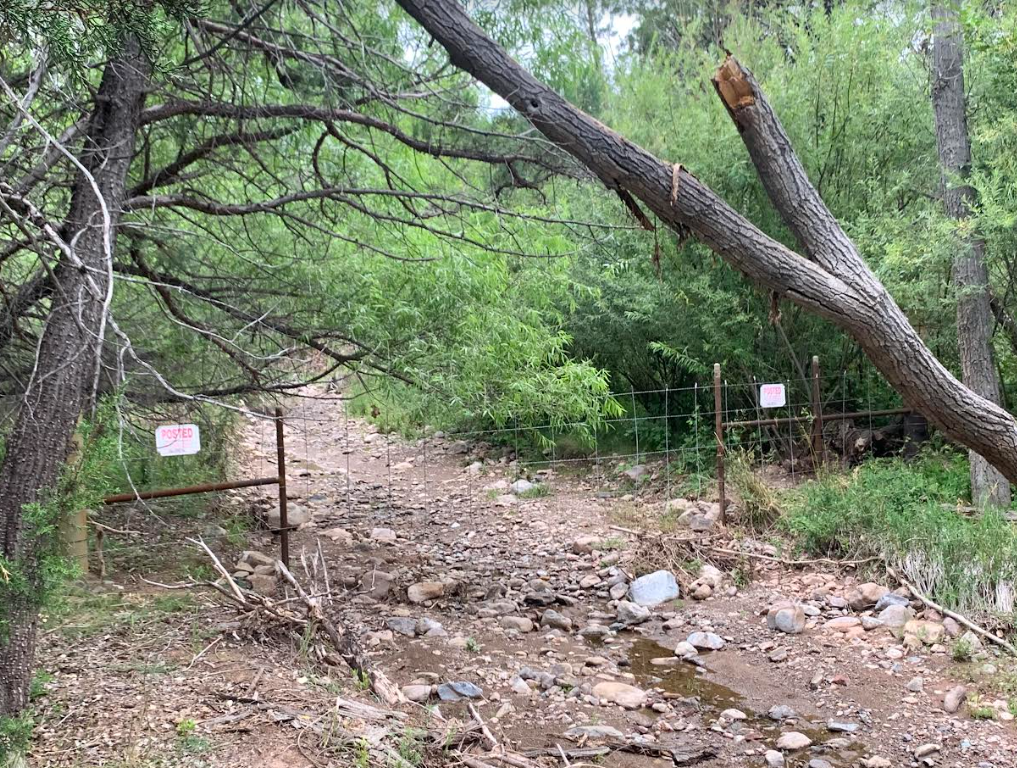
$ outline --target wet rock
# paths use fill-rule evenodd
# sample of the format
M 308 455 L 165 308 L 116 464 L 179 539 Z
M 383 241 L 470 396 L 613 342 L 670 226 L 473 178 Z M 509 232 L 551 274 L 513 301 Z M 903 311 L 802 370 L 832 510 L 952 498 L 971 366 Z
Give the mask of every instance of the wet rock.
M 890 604 L 881 611 L 877 617 L 884 625 L 890 628 L 898 628 L 903 627 L 906 623 L 914 618 L 914 612 L 908 605 L 894 604 Z
M 632 582 L 629 589 L 629 595 L 631 602 L 644 606 L 652 607 L 664 602 L 678 598 L 679 594 L 679 588 L 674 574 L 666 570 L 661 570 L 639 577 Z
M 724 647 L 725 641 L 717 634 L 710 632 L 703 632 L 694 632 L 687 637 L 687 642 L 699 650 L 719 650 Z
M 410 602 L 418 604 L 437 599 L 444 595 L 445 585 L 440 582 L 420 582 L 410 586 L 407 591 L 407 596 Z
M 499 623 L 502 628 L 519 631 L 525 633 L 533 631 L 534 627 L 533 623 L 529 618 L 516 616 L 503 616 Z
M 648 620 L 651 614 L 647 608 L 632 602 L 626 601 L 619 601 L 617 608 L 617 621 L 623 625 L 630 626 L 640 624 Z
M 812 744 L 812 740 L 803 733 L 795 731 L 789 731 L 781 735 L 776 742 L 776 746 L 779 750 L 786 751 L 796 751 L 808 748 Z
M 616 704 L 627 709 L 637 709 L 642 708 L 646 700 L 646 692 L 636 687 L 618 682 L 609 682 L 605 681 L 595 685 L 592 690 L 593 695 L 604 701 Z
M 541 626 L 548 627 L 561 630 L 565 632 L 571 632 L 573 625 L 572 619 L 552 609 L 547 609 L 542 615 L 540 621 Z
M 806 616 L 800 605 L 789 603 L 782 603 L 772 606 L 768 611 L 766 619 L 768 628 L 790 634 L 798 634 L 804 631 L 806 623 Z
M 439 685 L 437 690 L 439 698 L 443 701 L 451 702 L 458 701 L 462 699 L 478 699 L 483 696 L 483 692 L 480 687 L 471 682 L 465 681 L 458 681 Z
M 612 739 L 623 740 L 625 735 L 615 727 L 604 725 L 578 725 L 572 727 L 565 731 L 565 736 L 577 741 L 584 738 L 592 740 Z
M 963 685 L 959 685 L 950 689 L 944 698 L 943 707 L 944 711 L 952 714 L 957 712 L 965 700 L 967 695 L 967 690 Z

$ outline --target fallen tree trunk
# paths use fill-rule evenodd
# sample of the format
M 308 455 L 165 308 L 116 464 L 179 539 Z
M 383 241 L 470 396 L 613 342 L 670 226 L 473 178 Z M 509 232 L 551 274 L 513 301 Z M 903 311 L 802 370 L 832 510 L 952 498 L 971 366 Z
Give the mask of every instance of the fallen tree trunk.
M 449 52 L 452 62 L 498 93 L 549 139 L 591 169 L 604 184 L 629 201 L 636 197 L 673 229 L 692 232 L 729 264 L 763 287 L 837 324 L 851 335 L 909 406 L 923 414 L 950 438 L 983 456 L 1012 481 L 1017 481 L 1017 421 L 1007 411 L 965 387 L 930 351 L 888 292 L 871 271 L 812 186 L 781 125 L 751 75 L 732 58 L 725 61 L 716 78 L 717 90 L 736 123 L 771 199 L 804 248 L 804 257 L 763 233 L 681 165 L 664 162 L 580 110 L 531 75 L 473 23 L 456 0 L 397 0 L 401 7 Z

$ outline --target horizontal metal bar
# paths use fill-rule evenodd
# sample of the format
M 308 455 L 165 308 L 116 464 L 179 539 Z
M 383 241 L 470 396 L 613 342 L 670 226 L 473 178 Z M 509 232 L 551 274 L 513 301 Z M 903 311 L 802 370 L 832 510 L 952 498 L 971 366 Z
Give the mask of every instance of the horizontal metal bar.
M 137 493 L 125 493 L 113 495 L 105 498 L 104 504 L 109 505 L 126 502 L 179 496 L 266 485 L 279 484 L 279 476 L 274 476 L 246 480 L 204 484 L 186 487 L 156 490 Z
M 824 421 L 831 421 L 911 414 L 914 410 L 907 408 L 898 408 L 873 411 L 863 411 L 839 413 L 823 413 L 822 417 Z M 723 423 L 725 428 L 776 426 L 786 425 L 794 423 L 813 421 L 811 416 L 799 416 L 769 419 L 736 421 Z

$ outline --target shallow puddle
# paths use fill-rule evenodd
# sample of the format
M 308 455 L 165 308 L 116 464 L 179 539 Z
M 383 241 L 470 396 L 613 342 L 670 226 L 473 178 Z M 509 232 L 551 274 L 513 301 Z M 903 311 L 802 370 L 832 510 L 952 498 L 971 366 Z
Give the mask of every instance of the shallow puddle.
M 828 732 L 825 722 L 814 723 L 802 716 L 782 724 L 751 708 L 745 697 L 736 691 L 710 679 L 707 671 L 692 664 L 683 662 L 672 665 L 654 665 L 651 660 L 657 658 L 674 658 L 672 651 L 652 640 L 640 639 L 634 642 L 629 651 L 630 669 L 641 686 L 659 688 L 676 697 L 698 700 L 701 709 L 716 716 L 726 709 L 733 708 L 744 712 L 748 717 L 741 727 L 762 734 L 766 742 L 771 743 L 784 731 L 795 730 L 808 736 L 813 742 L 813 747 L 794 756 L 788 755 L 788 765 L 805 765 L 810 758 L 820 756 L 834 766 L 853 766 L 859 757 L 870 753 L 862 741 L 851 737 L 849 747 L 837 751 L 824 747 L 824 742 L 845 735 Z M 710 653 L 706 652 L 700 657 L 708 665 Z

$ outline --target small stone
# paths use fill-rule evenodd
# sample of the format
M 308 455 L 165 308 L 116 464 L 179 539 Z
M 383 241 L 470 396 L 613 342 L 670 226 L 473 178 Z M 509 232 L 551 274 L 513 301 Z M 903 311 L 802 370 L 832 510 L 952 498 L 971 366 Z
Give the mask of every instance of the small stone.
M 679 588 L 674 574 L 666 570 L 658 570 L 658 571 L 639 577 L 632 582 L 629 589 L 629 600 L 641 606 L 650 607 L 678 598 L 679 594 Z
M 565 736 L 577 741 L 584 739 L 596 740 L 601 739 L 611 739 L 624 740 L 624 734 L 615 727 L 604 725 L 578 725 L 572 727 L 565 731 Z
M 443 701 L 451 702 L 458 701 L 462 699 L 477 699 L 483 697 L 483 692 L 480 687 L 471 682 L 465 681 L 458 681 L 444 684 L 438 686 L 438 692 L 439 698 Z
M 547 609 L 542 615 L 540 621 L 541 626 L 548 627 L 561 630 L 565 632 L 571 632 L 573 625 L 572 619 L 552 609 Z
M 778 663 L 787 660 L 788 656 L 788 648 L 780 647 L 770 653 L 768 657 L 771 662 Z
M 440 598 L 444 593 L 445 585 L 440 582 L 420 582 L 410 586 L 407 591 L 407 596 L 410 602 L 417 604 L 422 603 Z
M 674 650 L 674 655 L 682 658 L 686 658 L 698 655 L 698 649 L 690 643 L 686 641 L 681 641 L 676 646 Z
M 492 600 L 480 605 L 476 614 L 481 618 L 493 618 L 514 613 L 518 610 L 518 606 L 514 601 L 508 600 Z
M 913 754 L 916 759 L 920 759 L 941 751 L 941 745 L 934 743 L 926 743 L 916 748 Z
M 370 536 L 371 540 L 385 544 L 391 544 L 396 542 L 397 538 L 396 532 L 392 528 L 379 527 L 371 529 Z
M 833 764 L 826 760 L 819 758 L 814 758 L 809 761 L 807 768 L 834 768 Z
M 860 764 L 865 768 L 891 768 L 892 764 L 890 760 L 881 756 L 874 756 L 860 760 Z
M 764 755 L 764 760 L 767 768 L 784 768 L 785 764 L 785 760 L 783 754 L 776 750 L 767 750 Z
M 884 626 L 884 623 L 878 618 L 871 616 L 861 616 L 861 626 L 866 631 L 872 631 L 880 628 Z
M 516 616 L 503 616 L 500 620 L 500 626 L 505 629 L 516 630 L 523 633 L 533 632 L 534 626 L 533 622 L 529 618 Z
M 699 601 L 704 600 L 712 596 L 714 590 L 707 584 L 699 584 L 692 594 L 692 599 Z
M 319 535 L 323 536 L 331 540 L 344 546 L 348 546 L 352 544 L 354 539 L 353 534 L 347 530 L 341 527 L 335 527 L 321 532 Z
M 908 605 L 894 604 L 890 604 L 879 613 L 877 617 L 886 626 L 890 628 L 898 628 L 903 627 L 906 623 L 914 618 L 914 612 Z
M 802 733 L 794 731 L 789 731 L 781 735 L 778 739 L 776 743 L 777 748 L 784 751 L 796 751 L 804 749 L 812 745 L 812 741 L 809 737 Z
M 795 718 L 797 713 L 788 705 L 775 705 L 768 711 L 767 715 L 771 720 L 780 721 Z
M 699 650 L 719 650 L 724 647 L 725 641 L 719 635 L 709 632 L 694 632 L 687 637 L 687 642 Z
M 520 495 L 528 492 L 534 489 L 537 486 L 525 479 L 518 479 L 509 486 L 509 490 L 514 494 Z
M 596 574 L 589 574 L 582 579 L 579 584 L 581 589 L 590 589 L 598 586 L 602 583 L 602 579 Z
M 906 689 L 910 692 L 918 693 L 923 691 L 924 681 L 922 677 L 913 677 L 907 684 Z
M 573 541 L 572 547 L 572 551 L 577 554 L 587 554 L 592 552 L 601 545 L 601 538 L 594 536 L 586 535 L 578 538 Z
M 829 721 L 827 724 L 827 728 L 830 732 L 839 733 L 855 733 L 860 730 L 860 726 L 855 723 L 847 722 Z
M 602 700 L 617 704 L 627 709 L 638 709 L 643 707 L 646 699 L 646 692 L 628 684 L 617 682 L 602 682 L 595 685 L 592 690 L 593 695 Z
M 950 689 L 947 693 L 944 699 L 943 706 L 944 711 L 952 714 L 957 712 L 960 708 L 961 704 L 965 701 L 967 694 L 966 688 L 961 684 Z
M 770 607 L 766 619 L 768 628 L 790 634 L 798 634 L 805 630 L 806 616 L 801 606 L 789 603 L 783 603 Z
M 651 616 L 649 609 L 638 604 L 626 601 L 619 601 L 617 608 L 617 619 L 619 623 L 630 626 L 642 623 L 648 620 Z
M 517 676 L 512 679 L 510 683 L 510 687 L 513 692 L 518 695 L 528 695 L 532 693 L 532 690 L 526 682 Z
M 427 701 L 430 697 L 432 690 L 431 685 L 408 685 L 401 688 L 403 694 L 409 701 L 419 703 Z
M 442 624 L 434 620 L 427 617 L 422 617 L 416 621 L 416 631 L 418 635 L 430 637 L 443 637 L 448 635 Z
M 417 624 L 416 620 L 409 618 L 394 617 L 386 620 L 386 626 L 394 632 L 409 637 L 415 637 Z
M 738 721 L 747 720 L 748 716 L 743 711 L 733 708 L 729 708 L 720 713 L 720 718 L 730 721 Z
M 859 618 L 851 616 L 842 616 L 826 622 L 824 628 L 840 632 L 845 632 L 855 627 L 861 627 L 861 622 Z

